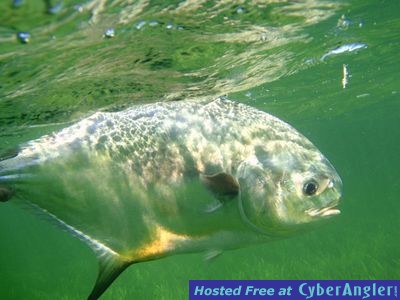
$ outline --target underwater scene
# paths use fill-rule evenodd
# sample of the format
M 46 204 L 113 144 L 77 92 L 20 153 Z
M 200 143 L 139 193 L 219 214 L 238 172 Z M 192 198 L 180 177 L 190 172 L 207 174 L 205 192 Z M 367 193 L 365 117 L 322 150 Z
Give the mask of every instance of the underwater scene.
M 400 279 L 400 75 L 400 1 L 369 0 L 239 1 L 59 0 L 2 0 L 0 4 L 0 299 L 87 299 L 155 299 L 187 299 L 190 279 Z M 230 167 L 235 176 L 219 171 L 218 166 L 202 166 L 195 158 L 200 142 L 190 149 L 198 131 L 193 124 L 210 131 L 200 160 L 220 151 L 234 161 L 250 147 L 260 159 L 267 181 L 261 183 L 245 164 Z M 312 170 L 319 180 L 305 182 L 292 168 L 280 175 L 278 191 L 272 188 L 276 172 L 268 168 L 276 159 Z M 242 238 L 236 243 L 231 236 L 223 235 L 182 247 L 192 237 L 205 236 L 219 226 L 245 232 L 244 227 L 258 236 Z M 278 198 L 282 201 L 267 208 L 239 201 L 263 194 L 262 187 L 267 187 L 268 202 Z M 154 141 L 166 124 L 175 130 L 173 140 Z M 47 158 L 56 160 L 69 150 L 79 154 L 75 158 L 46 166 Z M 279 136 L 283 143 L 261 149 L 258 144 L 272 136 Z M 127 164 L 138 173 L 127 179 L 119 166 Z M 83 148 L 82 128 L 91 141 L 102 142 Z M 123 204 L 131 192 L 141 200 L 140 204 Z M 308 216 L 295 215 L 299 196 Z M 232 137 L 231 147 L 224 148 L 214 141 Z M 141 183 L 149 189 L 128 189 L 133 181 Z M 187 164 L 194 164 L 206 174 L 199 177 Z M 191 152 L 181 156 L 178 151 L 185 142 Z M 106 128 L 116 128 L 124 134 L 109 135 Z M 154 221 L 159 223 L 151 230 L 140 224 Z M 284 188 L 292 179 L 305 185 Z M 118 155 L 105 158 L 99 154 L 116 150 Z M 170 183 L 181 175 L 187 185 Z M 167 200 L 164 205 L 152 204 L 157 197 Z M 150 241 L 143 249 L 137 246 L 138 240 Z M 112 148 L 125 139 L 128 147 Z M 312 223 L 311 230 L 303 230 L 303 223 Z M 298 158 L 297 145 L 305 151 Z M 183 216 L 178 214 L 184 208 L 190 212 Z M 257 219 L 261 212 L 268 216 L 263 220 Z M 149 161 L 162 161 L 151 168 Z M 135 122 L 145 115 L 146 123 Z M 325 219 L 320 222 L 310 222 L 316 217 Z M 114 261 L 114 255 L 126 259 Z M 214 202 L 206 202 L 215 194 Z M 246 140 L 246 147 L 237 146 Z M 270 237 L 261 241 L 259 235 Z M 113 144 L 105 143 L 109 136 Z

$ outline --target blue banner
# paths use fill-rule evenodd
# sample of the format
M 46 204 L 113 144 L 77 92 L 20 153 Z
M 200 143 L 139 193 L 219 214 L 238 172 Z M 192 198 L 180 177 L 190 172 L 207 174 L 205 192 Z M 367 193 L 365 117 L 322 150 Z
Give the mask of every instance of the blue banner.
M 229 299 L 240 300 L 285 300 L 289 299 L 302 300 L 315 299 L 328 300 L 344 299 L 361 300 L 368 299 L 377 300 L 375 299 L 390 300 L 399 299 L 398 296 L 400 289 L 400 280 L 189 280 L 189 300 Z

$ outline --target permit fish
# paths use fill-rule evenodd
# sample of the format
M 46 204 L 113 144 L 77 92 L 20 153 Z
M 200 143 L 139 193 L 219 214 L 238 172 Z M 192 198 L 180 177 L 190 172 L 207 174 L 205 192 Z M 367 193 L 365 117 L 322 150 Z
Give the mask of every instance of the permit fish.
M 335 55 L 341 54 L 347 52 L 351 52 L 366 48 L 367 48 L 367 44 L 363 43 L 352 43 L 348 44 L 345 44 L 341 46 L 331 50 L 324 54 L 320 59 L 322 61 L 324 61 L 326 57 L 330 56 Z
M 0 161 L 0 200 L 26 204 L 43 216 L 85 242 L 95 253 L 100 264 L 97 280 L 88 299 L 97 299 L 129 265 L 177 254 L 200 252 L 211 253 L 210 257 L 216 257 L 215 253 L 284 238 L 309 230 L 340 213 L 338 206 L 342 192 L 342 181 L 332 165 L 310 141 L 288 124 L 265 112 L 227 99 L 220 98 L 213 100 L 166 102 L 135 106 L 121 112 L 98 112 L 69 127 L 21 145 L 17 152 Z

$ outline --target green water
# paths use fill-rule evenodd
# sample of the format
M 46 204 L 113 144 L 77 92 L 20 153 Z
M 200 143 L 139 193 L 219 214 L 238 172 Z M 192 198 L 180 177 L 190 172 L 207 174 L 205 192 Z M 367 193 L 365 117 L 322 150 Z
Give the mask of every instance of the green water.
M 62 9 L 55 15 L 46 14 L 43 1 L 27 1 L 20 8 L 11 8 L 11 1 L 0 1 L 0 153 L 26 141 L 63 127 L 95 111 L 116 111 L 137 103 L 228 95 L 230 99 L 246 103 L 271 113 L 290 123 L 309 138 L 330 160 L 341 175 L 344 185 L 344 195 L 341 206 L 342 214 L 326 225 L 310 233 L 274 243 L 227 252 L 212 262 L 203 262 L 203 254 L 184 255 L 136 265 L 125 271 L 105 294 L 103 299 L 187 299 L 188 279 L 400 279 L 400 158 L 400 76 L 400 1 L 301 1 L 291 4 L 284 1 L 215 2 L 209 1 L 85 1 L 64 0 Z M 0 205 L 0 299 L 84 299 L 92 289 L 97 271 L 97 262 L 90 249 L 80 241 L 10 203 Z M 328 57 L 321 63 L 321 56 L 337 46 L 357 42 L 366 43 L 368 48 Z M 15 36 L 17 31 L 27 31 L 32 35 L 29 44 L 18 43 Z M 110 27 L 115 29 L 115 38 L 103 38 L 103 32 Z M 343 88 L 343 65 L 348 66 L 348 84 Z M 138 30 L 135 26 L 141 21 L 148 22 Z M 75 6 L 81 5 L 82 13 Z

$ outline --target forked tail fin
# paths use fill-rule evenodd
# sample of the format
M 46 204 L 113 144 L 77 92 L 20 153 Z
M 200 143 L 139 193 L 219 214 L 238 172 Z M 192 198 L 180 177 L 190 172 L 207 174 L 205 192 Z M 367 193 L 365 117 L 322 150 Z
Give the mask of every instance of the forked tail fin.
M 91 293 L 88 298 L 88 300 L 95 300 L 99 298 L 113 282 L 131 263 L 123 260 L 121 258 L 118 254 L 116 254 L 109 252 L 104 252 L 98 257 L 99 263 L 99 267 L 98 276 L 94 287 Z

